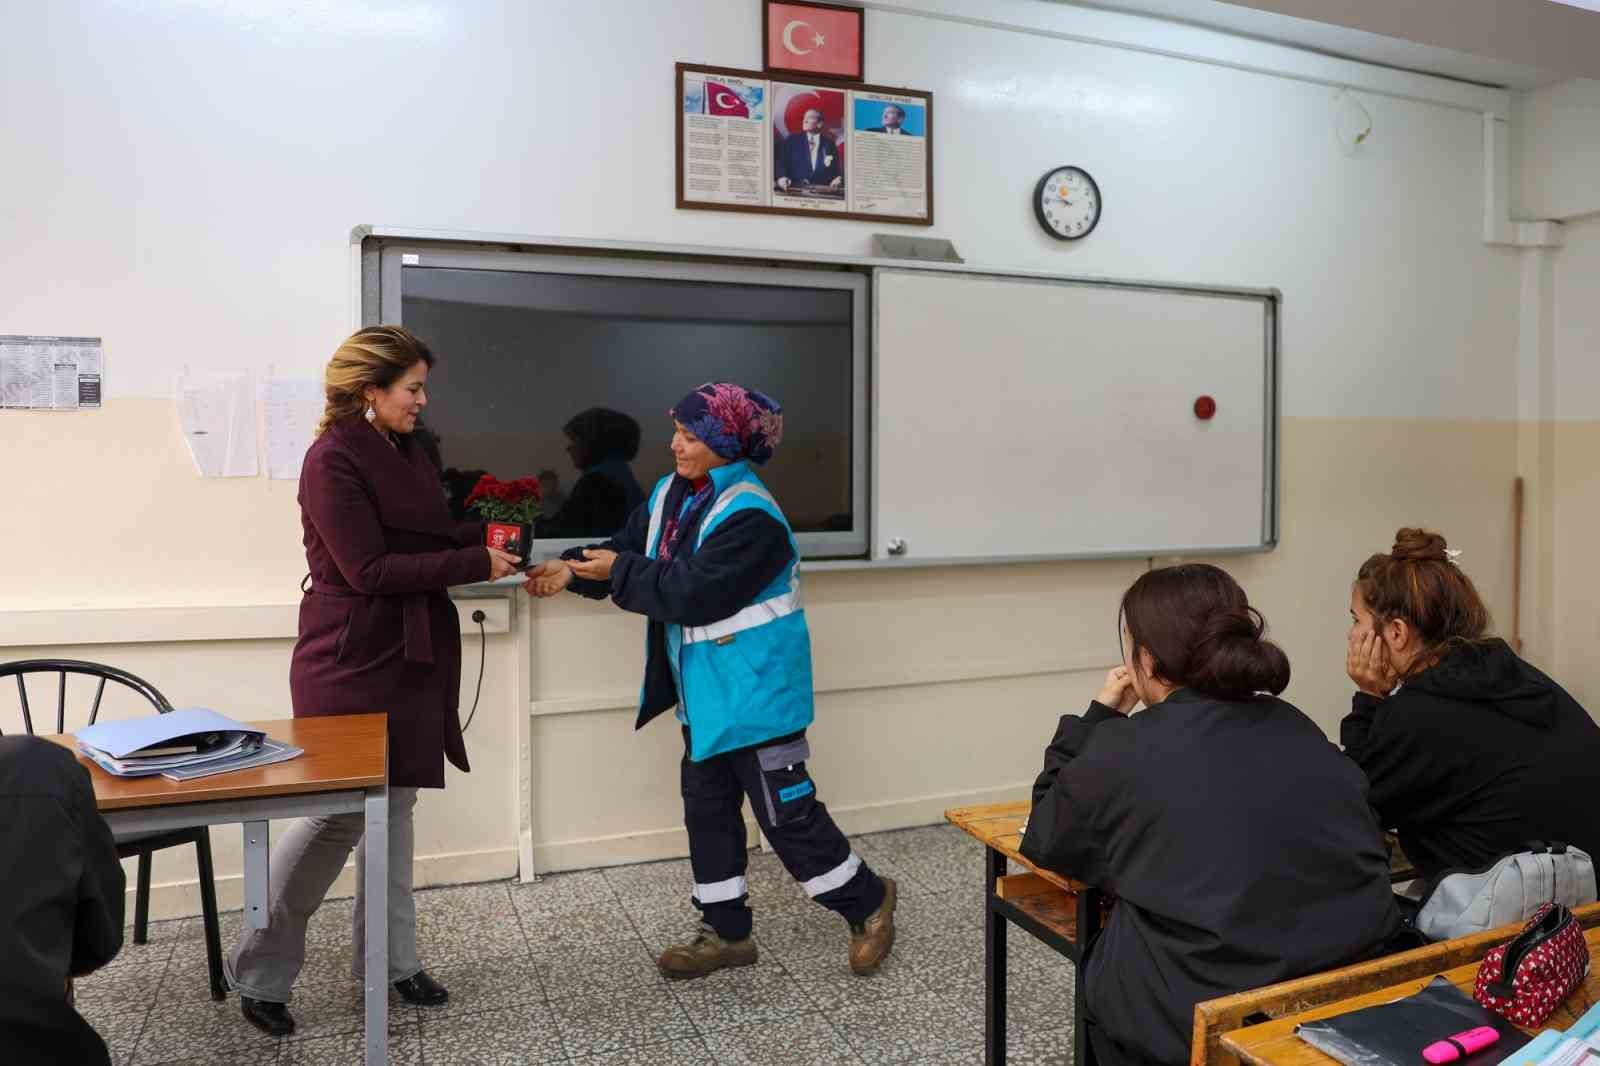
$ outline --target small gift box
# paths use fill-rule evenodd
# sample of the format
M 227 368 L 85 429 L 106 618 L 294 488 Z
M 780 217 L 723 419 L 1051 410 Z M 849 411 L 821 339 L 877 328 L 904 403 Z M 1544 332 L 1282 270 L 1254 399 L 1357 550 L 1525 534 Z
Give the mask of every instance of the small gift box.
M 466 499 L 466 507 L 486 520 L 484 545 L 518 556 L 526 556 L 533 541 L 533 523 L 541 514 L 541 490 L 537 478 L 521 478 L 510 481 L 502 481 L 484 473 Z

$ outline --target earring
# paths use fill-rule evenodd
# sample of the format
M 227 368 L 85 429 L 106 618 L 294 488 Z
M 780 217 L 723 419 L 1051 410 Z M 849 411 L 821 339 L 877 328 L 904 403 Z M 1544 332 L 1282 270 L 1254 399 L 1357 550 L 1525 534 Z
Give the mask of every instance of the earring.
M 366 409 L 364 417 L 370 423 L 374 422 L 376 418 L 376 413 L 374 407 L 369 403 Z

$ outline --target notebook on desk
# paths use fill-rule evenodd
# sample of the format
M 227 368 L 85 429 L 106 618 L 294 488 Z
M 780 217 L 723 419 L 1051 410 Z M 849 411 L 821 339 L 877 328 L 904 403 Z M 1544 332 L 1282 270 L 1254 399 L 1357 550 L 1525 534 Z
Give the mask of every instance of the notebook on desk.
M 1460 1066 L 1495 1066 L 1525 1045 L 1530 1039 L 1509 1021 L 1484 1009 L 1444 977 L 1436 977 L 1418 993 L 1390 1003 L 1370 1007 L 1296 1026 L 1296 1036 L 1348 1066 L 1415 1066 L 1422 1062 L 1422 1049 L 1438 1041 L 1478 1026 L 1492 1026 L 1501 1036 L 1496 1044 L 1455 1061 Z
M 265 732 L 252 728 L 206 708 L 185 708 L 162 714 L 98 723 L 75 733 L 80 751 L 107 772 L 120 777 L 148 776 L 176 769 L 209 766 L 233 768 L 239 760 L 255 755 L 263 745 Z

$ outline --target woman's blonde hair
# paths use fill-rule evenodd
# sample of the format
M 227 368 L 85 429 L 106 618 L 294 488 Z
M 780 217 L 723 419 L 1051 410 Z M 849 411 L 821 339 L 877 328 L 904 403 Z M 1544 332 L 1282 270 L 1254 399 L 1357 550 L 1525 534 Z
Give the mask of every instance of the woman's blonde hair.
M 316 431 L 317 436 L 337 422 L 361 415 L 368 403 L 363 393 L 368 386 L 385 390 L 420 361 L 433 367 L 435 358 L 427 345 L 403 327 L 383 325 L 362 328 L 343 341 L 331 358 L 325 370 L 325 411 Z

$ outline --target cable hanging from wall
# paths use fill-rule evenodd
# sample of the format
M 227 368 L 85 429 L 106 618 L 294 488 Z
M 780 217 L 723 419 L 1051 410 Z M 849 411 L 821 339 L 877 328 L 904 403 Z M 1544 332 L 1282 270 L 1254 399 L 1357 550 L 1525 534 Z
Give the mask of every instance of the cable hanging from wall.
M 1344 88 L 1339 91 L 1334 100 L 1334 115 L 1333 128 L 1336 141 L 1344 154 L 1353 155 L 1368 140 L 1373 130 L 1373 120 L 1371 114 L 1350 89 Z

